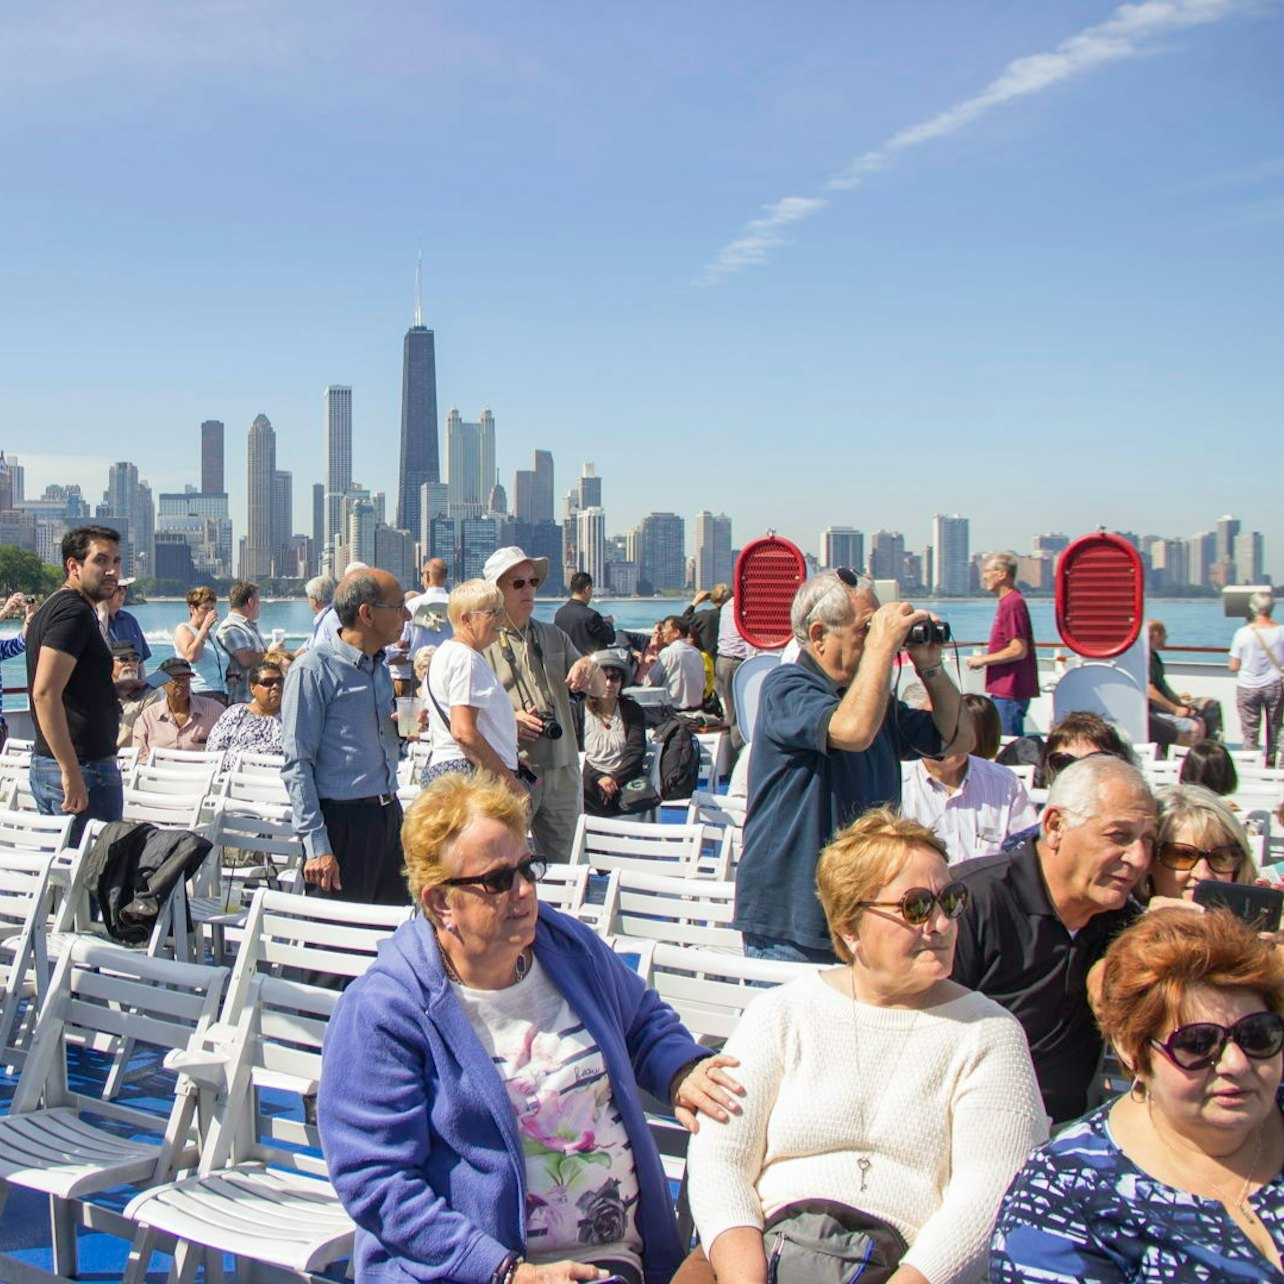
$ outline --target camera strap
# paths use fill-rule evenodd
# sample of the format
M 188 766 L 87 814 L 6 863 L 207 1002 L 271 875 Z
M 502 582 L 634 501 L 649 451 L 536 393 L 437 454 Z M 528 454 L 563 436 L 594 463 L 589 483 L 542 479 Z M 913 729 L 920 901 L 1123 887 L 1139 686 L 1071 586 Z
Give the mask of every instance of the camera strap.
M 541 692 L 543 699 L 537 699 L 527 684 L 508 635 L 509 630 L 505 627 L 501 632 L 499 642 L 501 653 L 513 672 L 515 685 L 524 706 L 552 711 L 553 707 L 552 692 Z M 528 633 L 524 637 L 519 630 L 515 630 L 523 640 L 532 681 L 538 686 L 539 680 L 530 661 L 532 650 L 539 663 L 540 670 L 544 678 L 543 686 L 548 687 L 542 647 L 532 621 Z

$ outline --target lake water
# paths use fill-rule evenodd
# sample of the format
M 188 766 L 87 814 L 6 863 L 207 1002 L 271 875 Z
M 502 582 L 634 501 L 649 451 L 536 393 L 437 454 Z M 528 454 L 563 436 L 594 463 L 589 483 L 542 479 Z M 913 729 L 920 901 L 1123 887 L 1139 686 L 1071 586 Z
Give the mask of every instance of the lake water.
M 1224 617 L 1220 599 L 1154 599 L 1146 604 L 1147 614 L 1165 620 L 1171 646 L 1227 648 L 1241 620 Z M 959 644 L 983 643 L 988 636 L 996 599 L 988 597 L 920 602 L 949 622 Z M 186 618 L 186 606 L 180 601 L 155 601 L 130 608 L 142 627 L 153 653 L 148 669 L 173 654 L 172 639 L 175 626 Z M 686 602 L 670 599 L 629 599 L 596 599 L 593 605 L 623 628 L 649 632 L 654 623 L 668 613 L 681 610 Z M 274 628 L 284 628 L 288 646 L 295 649 L 310 632 L 312 613 L 303 599 L 264 602 L 259 623 L 266 638 Z M 1028 599 L 1037 642 L 1059 642 L 1052 599 Z M 0 666 L 5 687 L 26 686 L 25 657 L 19 657 Z M 197 667 L 208 685 L 219 685 L 214 661 L 209 648 Z M 538 601 L 536 617 L 549 621 L 565 599 Z M 23 707 L 26 698 L 13 694 L 6 699 L 11 707 Z M 16 624 L 0 625 L 0 635 L 9 636 L 17 631 Z

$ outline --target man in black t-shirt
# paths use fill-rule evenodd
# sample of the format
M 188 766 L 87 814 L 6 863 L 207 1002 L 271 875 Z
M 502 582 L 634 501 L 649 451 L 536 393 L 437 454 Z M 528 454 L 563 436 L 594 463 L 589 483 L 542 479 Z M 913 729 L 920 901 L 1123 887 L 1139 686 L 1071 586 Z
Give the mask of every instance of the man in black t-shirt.
M 40 607 L 28 625 L 27 671 L 36 736 L 30 771 L 31 788 L 41 814 L 75 814 L 71 841 L 77 841 L 87 819 L 120 820 L 123 804 L 121 777 L 115 753 L 120 710 L 112 678 L 112 657 L 95 608 L 114 594 L 122 570 L 118 531 L 101 525 L 73 529 L 63 537 L 61 549 L 67 582 Z

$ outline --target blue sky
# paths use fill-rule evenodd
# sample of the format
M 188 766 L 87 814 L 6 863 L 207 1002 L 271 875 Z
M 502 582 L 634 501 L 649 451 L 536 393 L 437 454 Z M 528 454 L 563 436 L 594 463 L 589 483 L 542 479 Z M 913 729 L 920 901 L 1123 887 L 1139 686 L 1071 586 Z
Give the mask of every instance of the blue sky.
M 738 544 L 773 526 L 811 551 L 827 523 L 899 529 L 920 548 L 936 511 L 971 515 L 973 545 L 1026 547 L 1033 531 L 1087 532 L 1098 524 L 1184 536 L 1231 512 L 1267 535 L 1268 568 L 1283 580 L 1281 297 L 1284 280 L 1284 9 L 1278 0 L 867 2 L 433 5 L 424 3 L 49 3 L 0 13 L 0 445 L 28 465 L 28 491 L 74 479 L 97 499 L 111 459 L 131 458 L 158 490 L 196 480 L 199 421 L 224 419 L 234 516 L 244 512 L 245 432 L 262 411 L 278 430 L 278 466 L 295 472 L 295 528 L 310 530 L 310 483 L 321 477 L 324 385 L 352 384 L 358 479 L 395 496 L 402 335 L 411 318 L 415 252 L 423 245 L 425 322 L 436 331 L 439 407 L 494 411 L 504 485 L 537 447 L 554 451 L 561 494 L 587 459 L 596 462 L 613 531 L 653 509 L 730 512 Z

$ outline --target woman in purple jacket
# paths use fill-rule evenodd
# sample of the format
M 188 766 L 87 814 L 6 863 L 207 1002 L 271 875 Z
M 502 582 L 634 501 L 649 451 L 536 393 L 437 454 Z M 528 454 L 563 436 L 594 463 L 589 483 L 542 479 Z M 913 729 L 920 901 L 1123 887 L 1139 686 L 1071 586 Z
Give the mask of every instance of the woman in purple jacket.
M 722 1067 L 735 1063 L 696 1045 L 667 1006 L 588 928 L 536 901 L 535 884 L 545 867 L 526 848 L 526 805 L 494 778 L 482 773 L 441 777 L 408 810 L 402 833 L 410 890 L 423 915 L 402 926 L 381 949 L 378 960 L 342 997 L 328 1028 L 319 1097 L 319 1124 L 334 1187 L 358 1228 L 355 1259 L 358 1280 L 456 1281 L 460 1284 L 558 1284 L 615 1275 L 637 1284 L 665 1284 L 683 1256 L 663 1169 L 647 1128 L 638 1087 L 673 1103 L 679 1119 L 694 1131 L 697 1110 L 724 1121 L 740 1088 Z

